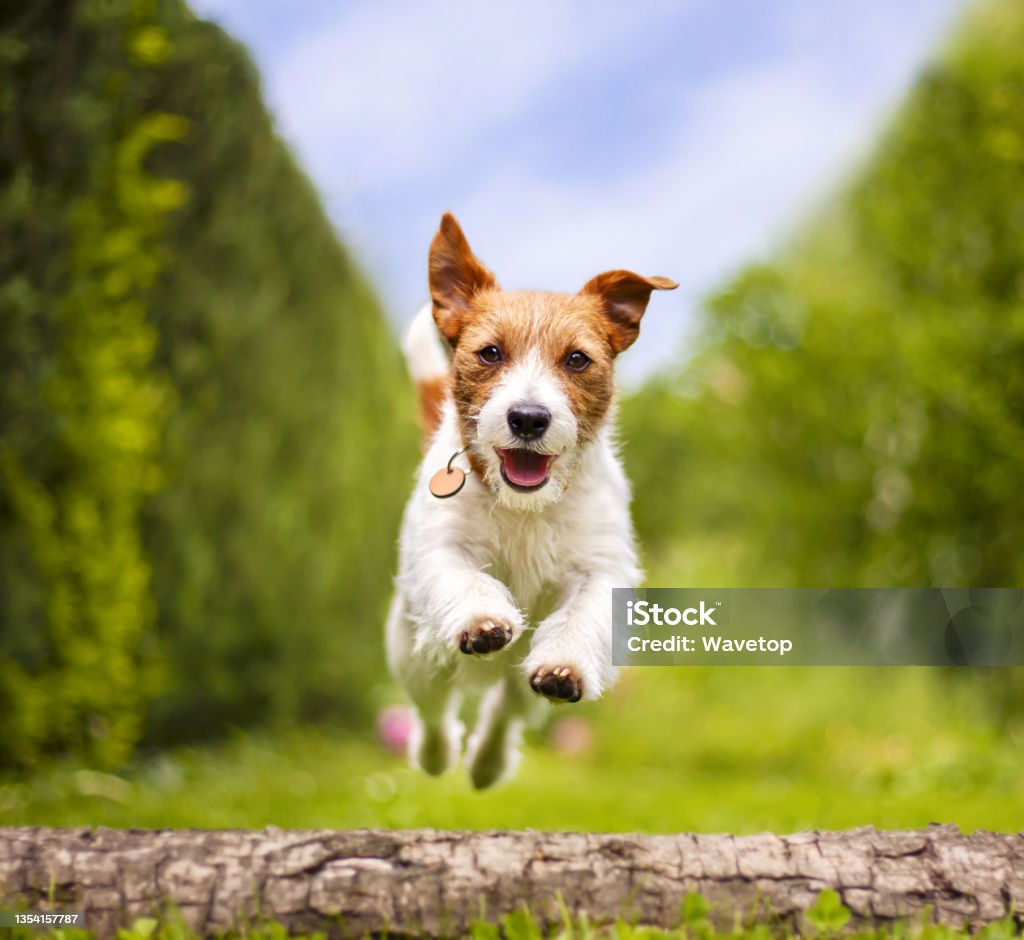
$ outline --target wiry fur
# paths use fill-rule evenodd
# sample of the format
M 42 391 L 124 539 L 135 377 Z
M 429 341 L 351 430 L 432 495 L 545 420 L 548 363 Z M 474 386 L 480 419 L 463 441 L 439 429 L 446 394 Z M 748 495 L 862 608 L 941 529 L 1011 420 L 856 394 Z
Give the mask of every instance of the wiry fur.
M 433 413 L 426 400 L 444 388 L 430 430 L 427 451 L 403 519 L 396 593 L 387 625 L 389 662 L 417 708 L 418 722 L 410 757 L 427 772 L 440 773 L 455 760 L 461 740 L 458 706 L 463 689 L 487 690 L 468 750 L 470 776 L 476 786 L 492 785 L 510 767 L 522 725 L 539 700 L 530 685 L 552 698 L 596 700 L 616 679 L 611 656 L 611 588 L 635 586 L 641 579 L 629 511 L 629 487 L 616 454 L 612 434 L 612 360 L 632 341 L 651 290 L 676 286 L 670 281 L 615 271 L 596 277 L 577 295 L 500 290 L 492 274 L 472 254 L 454 218 L 446 215 L 431 250 L 432 319 L 453 348 L 450 364 L 429 332 L 425 309 L 415 319 L 406 347 L 425 417 Z M 518 492 L 503 481 L 497 448 L 517 447 L 553 455 L 546 484 L 533 492 Z M 525 403 L 544 405 L 552 416 L 546 431 L 536 441 L 517 442 L 507 420 L 509 408 Z M 465 446 L 469 452 L 454 463 L 470 472 L 462 492 L 441 500 L 429 493 L 429 479 Z M 498 630 L 508 641 L 485 655 L 464 653 L 466 637 Z M 591 364 L 580 373 L 565 368 L 566 355 L 577 349 L 586 352 Z M 504 357 L 500 367 L 481 362 L 479 349 L 490 344 L 499 344 Z M 544 681 L 551 676 L 562 679 L 561 691 Z

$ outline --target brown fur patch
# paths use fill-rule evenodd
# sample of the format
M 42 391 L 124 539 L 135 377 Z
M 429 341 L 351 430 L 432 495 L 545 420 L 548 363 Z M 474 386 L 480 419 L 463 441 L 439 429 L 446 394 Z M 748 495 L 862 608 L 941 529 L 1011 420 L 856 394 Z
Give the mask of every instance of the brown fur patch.
M 440 423 L 442 405 L 448 394 L 449 380 L 446 375 L 416 382 L 419 421 L 422 431 L 422 438 L 421 442 L 424 448 L 432 435 Z
M 580 294 L 596 297 L 601 304 L 610 341 L 616 354 L 628 348 L 636 339 L 639 333 L 639 326 L 653 290 L 673 290 L 679 285 L 670 279 L 662 277 L 647 278 L 625 270 L 611 270 L 595 276 L 581 289 Z
M 432 298 L 435 322 L 439 330 L 453 348 L 456 344 L 467 315 L 477 292 L 498 287 L 495 276 L 473 253 L 456 219 L 449 213 L 444 213 L 440 227 L 430 246 L 428 268 L 428 281 Z

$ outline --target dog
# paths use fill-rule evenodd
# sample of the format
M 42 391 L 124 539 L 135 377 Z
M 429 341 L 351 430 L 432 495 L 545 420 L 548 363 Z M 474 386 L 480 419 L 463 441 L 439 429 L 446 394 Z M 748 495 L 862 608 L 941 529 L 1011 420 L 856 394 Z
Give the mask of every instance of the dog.
M 612 659 L 611 588 L 638 586 L 641 576 L 629 510 L 630 492 L 613 439 L 613 360 L 634 342 L 652 291 L 677 288 L 675 281 L 615 269 L 595 276 L 576 294 L 502 289 L 489 269 L 473 253 L 454 215 L 446 213 L 430 246 L 428 272 L 431 301 L 418 312 L 409 329 L 405 349 L 425 431 L 425 456 L 401 526 L 398 575 L 386 629 L 389 666 L 414 703 L 418 717 L 410 742 L 410 760 L 429 774 L 440 774 L 457 761 L 461 748 L 460 705 L 464 689 L 486 690 L 466 753 L 471 781 L 478 788 L 488 787 L 513 768 L 521 732 L 537 701 L 572 702 L 597 699 L 617 678 Z

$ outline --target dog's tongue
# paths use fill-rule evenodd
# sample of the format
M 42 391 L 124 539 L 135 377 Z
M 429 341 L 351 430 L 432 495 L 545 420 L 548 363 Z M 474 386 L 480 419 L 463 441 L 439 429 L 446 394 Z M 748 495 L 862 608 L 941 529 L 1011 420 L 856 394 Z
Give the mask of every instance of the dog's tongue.
M 525 449 L 504 449 L 499 451 L 502 460 L 505 474 L 509 481 L 520 486 L 529 487 L 537 486 L 546 480 L 549 466 L 553 458 L 552 455 L 539 454 Z

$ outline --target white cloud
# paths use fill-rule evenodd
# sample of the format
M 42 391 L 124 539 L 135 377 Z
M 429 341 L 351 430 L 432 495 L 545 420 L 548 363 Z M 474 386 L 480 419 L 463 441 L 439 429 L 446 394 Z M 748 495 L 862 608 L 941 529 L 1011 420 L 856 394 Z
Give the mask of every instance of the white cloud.
M 521 166 L 497 166 L 465 201 L 462 217 L 472 241 L 510 286 L 544 286 L 570 290 L 604 267 L 631 267 L 643 273 L 668 275 L 682 283 L 678 293 L 654 301 L 640 342 L 621 363 L 626 379 L 635 379 L 678 354 L 683 328 L 699 299 L 738 266 L 772 250 L 814 201 L 821 198 L 871 145 L 883 121 L 940 34 L 945 16 L 886 15 L 875 3 L 868 18 L 844 25 L 841 34 L 819 16 L 805 16 L 801 6 L 792 26 L 790 44 L 765 64 L 736 69 L 681 96 L 679 111 L 664 118 L 680 130 L 647 165 L 624 176 L 574 186 L 526 172 Z M 842 53 L 863 71 L 836 70 L 828 41 L 845 43 Z
M 807 60 L 749 70 L 703 87 L 683 102 L 675 119 L 681 131 L 644 171 L 595 186 L 568 187 L 524 174 L 516 167 L 507 167 L 481 185 L 466 204 L 463 220 L 472 243 L 511 286 L 541 286 L 572 290 L 603 268 L 622 267 L 673 277 L 682 284 L 678 293 L 654 301 L 639 344 L 622 362 L 627 375 L 633 376 L 677 353 L 681 327 L 693 305 L 725 272 L 769 249 L 793 218 L 795 207 L 804 206 L 835 176 L 837 161 L 855 151 L 861 129 L 857 115 L 836 105 L 816 76 L 816 64 Z
M 518 116 L 576 68 L 610 53 L 648 27 L 652 20 L 680 7 L 666 0 L 648 0 L 628 5 L 604 5 L 598 14 L 583 0 L 553 4 L 544 0 L 522 0 L 514 5 L 456 0 L 418 4 L 392 1 L 344 7 L 314 34 L 269 66 L 268 87 L 286 133 L 300 144 L 314 174 L 342 178 L 350 188 L 375 189 L 411 173 L 422 175 L 457 162 L 454 158 L 478 144 L 487 131 Z
M 778 0 L 756 38 L 756 61 L 716 33 L 708 63 L 682 72 L 662 57 L 643 60 L 647 83 L 624 78 L 623 93 L 640 107 L 654 94 L 661 125 L 674 131 L 635 141 L 635 156 L 600 173 L 572 174 L 572 155 L 556 154 L 560 166 L 524 157 L 524 148 L 496 146 L 495 141 L 536 134 L 536 119 L 555 96 L 570 110 L 581 91 L 612 63 L 637 54 L 658 31 L 677 28 L 687 9 L 740 19 L 744 7 L 694 0 L 684 7 L 669 0 L 630 4 L 524 0 L 514 5 L 456 0 L 335 5 L 301 0 L 316 28 L 301 30 L 291 20 L 288 40 L 262 34 L 255 43 L 278 120 L 326 197 L 335 219 L 367 265 L 397 320 L 410 315 L 424 296 L 426 246 L 441 209 L 455 209 L 475 247 L 507 285 L 574 289 L 597 270 L 616 266 L 675 277 L 684 287 L 654 302 L 641 341 L 622 363 L 633 378 L 676 352 L 686 319 L 701 295 L 735 268 L 770 248 L 868 145 L 963 0 Z M 281 3 L 202 0 L 250 42 L 267 10 L 281 16 Z

